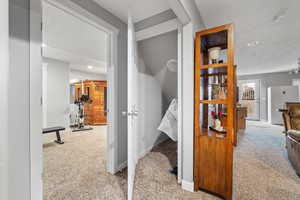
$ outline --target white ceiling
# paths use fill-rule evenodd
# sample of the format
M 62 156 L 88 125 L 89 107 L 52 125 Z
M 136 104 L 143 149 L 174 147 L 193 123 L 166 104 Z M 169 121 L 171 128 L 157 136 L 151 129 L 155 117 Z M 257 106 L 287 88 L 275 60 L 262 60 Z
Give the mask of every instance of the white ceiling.
M 235 46 L 236 62 L 238 66 L 238 73 L 241 74 L 266 73 L 266 72 L 285 71 L 297 67 L 297 60 L 300 56 L 300 14 L 299 10 L 300 4 L 300 0 L 253 0 L 249 1 L 227 0 L 195 0 L 206 27 L 208 28 L 229 23 L 235 23 Z M 248 47 L 247 43 L 259 41 L 260 45 Z M 277 22 L 273 21 L 276 15 L 284 16 Z
M 102 7 L 109 11 L 113 14 L 120 18 L 120 19 L 126 23 L 127 23 L 128 19 L 127 17 L 128 15 L 129 10 L 130 12 L 134 22 L 137 22 L 155 15 L 167 10 L 171 8 L 170 7 L 167 1 L 168 0 L 93 0 L 96 2 Z
M 60 60 L 70 63 L 70 68 L 95 73 L 106 73 L 108 49 L 108 42 L 107 44 L 108 35 L 104 32 L 92 25 L 50 4 L 44 2 L 43 7 L 43 56 Z M 88 65 L 93 66 L 93 69 L 88 69 Z

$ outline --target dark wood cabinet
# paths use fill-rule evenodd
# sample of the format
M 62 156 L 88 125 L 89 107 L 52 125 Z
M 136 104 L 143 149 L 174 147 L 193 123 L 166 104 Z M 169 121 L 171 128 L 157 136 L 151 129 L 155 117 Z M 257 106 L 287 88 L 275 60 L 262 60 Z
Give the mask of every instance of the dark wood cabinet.
M 85 122 L 86 124 L 91 125 L 106 125 L 107 123 L 107 81 L 94 81 L 86 80 L 88 81 L 83 81 L 83 83 L 77 83 L 73 84 L 73 86 L 75 90 L 75 99 L 76 99 L 81 96 L 82 92 L 82 88 L 84 90 L 84 94 L 89 96 L 89 97 L 92 101 L 92 103 L 88 103 L 84 104 Z
M 196 191 L 200 189 L 222 197 L 228 200 L 232 200 L 232 185 L 233 163 L 233 149 L 234 137 L 236 130 L 236 83 L 233 46 L 233 25 L 229 24 L 196 33 L 195 48 L 195 79 L 194 132 L 194 186 Z

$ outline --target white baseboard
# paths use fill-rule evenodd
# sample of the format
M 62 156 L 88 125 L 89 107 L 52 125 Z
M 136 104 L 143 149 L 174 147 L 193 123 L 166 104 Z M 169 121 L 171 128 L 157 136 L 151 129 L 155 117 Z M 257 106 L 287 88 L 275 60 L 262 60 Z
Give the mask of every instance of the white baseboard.
M 127 161 L 123 162 L 123 163 L 119 165 L 118 170 L 118 171 L 122 171 L 123 169 L 127 167 Z
M 190 192 L 194 192 L 194 182 L 190 182 L 188 181 L 182 180 L 181 187 L 182 185 L 182 189 L 183 189 Z

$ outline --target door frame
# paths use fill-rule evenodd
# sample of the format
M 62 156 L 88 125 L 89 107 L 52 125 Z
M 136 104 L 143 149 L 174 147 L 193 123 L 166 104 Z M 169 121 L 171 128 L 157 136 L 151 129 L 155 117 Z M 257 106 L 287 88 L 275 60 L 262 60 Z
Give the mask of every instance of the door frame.
M 108 34 L 108 39 L 109 49 L 107 55 L 108 60 L 107 69 L 107 81 L 109 86 L 107 90 L 108 100 L 108 114 L 107 119 L 108 123 L 107 134 L 107 147 L 106 156 L 107 172 L 114 174 L 119 171 L 118 160 L 117 132 L 118 128 L 118 124 L 117 101 L 116 97 L 117 93 L 117 72 L 116 68 L 118 63 L 117 45 L 119 29 L 115 27 L 89 12 L 75 3 L 69 0 L 62 1 L 56 0 L 30 0 L 30 17 L 31 35 L 42 35 L 41 24 L 41 19 L 37 20 L 36 12 L 42 15 L 42 3 L 48 3 L 58 8 L 103 31 Z M 37 99 L 42 102 L 42 94 L 41 90 L 31 90 L 30 95 L 30 111 L 36 111 L 34 112 L 30 112 L 30 138 L 28 142 L 30 143 L 30 166 L 30 188 L 31 200 L 40 200 L 43 196 L 42 177 L 43 163 L 42 140 L 41 129 L 43 124 L 35 123 L 35 119 L 42 117 L 41 103 L 37 103 Z M 38 49 L 38 53 L 30 50 L 30 82 L 42 84 L 41 78 L 42 74 L 34 73 L 34 69 L 40 68 L 40 73 L 42 70 L 41 56 L 42 48 L 42 41 L 37 42 L 34 38 L 30 37 L 30 47 L 36 47 L 31 49 Z M 37 140 L 36 136 L 40 137 Z
M 135 31 L 136 37 L 136 42 L 148 39 L 149 38 L 157 36 L 173 31 L 177 30 L 177 61 L 178 65 L 177 78 L 177 85 L 178 107 L 178 117 L 177 121 L 178 121 L 177 133 L 178 137 L 177 146 L 177 164 L 178 168 L 177 181 L 181 185 L 183 174 L 183 134 L 182 136 L 183 130 L 183 29 L 184 23 L 187 23 L 188 19 L 187 15 L 183 12 L 185 11 L 182 6 L 175 1 L 172 0 L 168 2 L 172 5 L 172 11 L 180 11 L 180 13 L 176 12 L 175 15 L 178 17 L 141 30 L 136 32 Z
M 9 0 L 0 0 L 0 22 L 1 26 L 0 35 L 0 66 L 1 64 L 0 71 L 0 91 L 3 95 L 0 99 L 0 108 L 1 112 L 0 114 L 0 118 L 2 129 L 0 136 L 0 178 L 1 176 L 0 183 L 0 199 L 8 199 L 8 181 L 9 177 L 8 172 L 8 157 L 9 159 L 8 152 L 8 100 L 9 72 L 10 68 L 9 61 Z
M 259 95 L 258 98 L 255 98 L 255 103 L 258 105 L 257 118 L 248 118 L 247 116 L 247 120 L 258 121 L 262 120 L 261 119 L 261 80 L 259 79 L 251 79 L 247 80 L 238 80 L 237 83 L 238 87 L 240 85 L 238 84 L 251 83 L 255 83 L 259 85 L 255 87 L 258 89 L 257 94 Z M 239 101 L 241 96 L 240 92 L 239 91 Z

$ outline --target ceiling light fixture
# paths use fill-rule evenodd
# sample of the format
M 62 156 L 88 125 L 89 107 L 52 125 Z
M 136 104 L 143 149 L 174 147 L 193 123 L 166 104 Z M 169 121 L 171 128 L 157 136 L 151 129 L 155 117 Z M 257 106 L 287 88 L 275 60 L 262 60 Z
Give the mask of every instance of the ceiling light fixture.
M 93 69 L 93 66 L 89 65 L 88 68 L 89 69 Z
M 284 17 L 285 17 L 286 13 L 285 11 L 282 11 L 280 12 L 276 15 L 273 17 L 273 21 L 276 23 L 280 22 Z
M 261 43 L 258 41 L 252 41 L 254 42 L 250 42 L 246 45 L 249 47 L 253 47 L 258 45 Z

